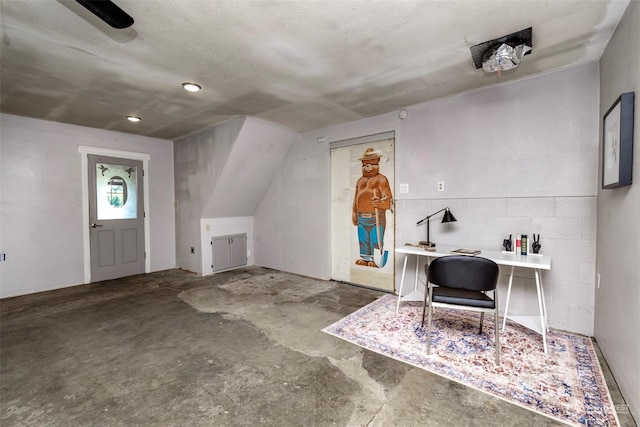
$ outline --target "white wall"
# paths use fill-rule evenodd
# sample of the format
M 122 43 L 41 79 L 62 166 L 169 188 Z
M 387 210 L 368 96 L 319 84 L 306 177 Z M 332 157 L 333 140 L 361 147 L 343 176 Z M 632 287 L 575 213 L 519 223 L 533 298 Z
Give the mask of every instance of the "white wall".
M 551 326 L 589 335 L 593 334 L 593 307 L 595 256 L 595 208 L 598 131 L 598 65 L 590 65 L 407 108 L 408 117 L 402 121 L 393 113 L 306 133 L 300 136 L 255 214 L 255 264 L 320 278 L 330 278 L 329 142 L 396 130 L 396 183 L 409 183 L 409 194 L 394 193 L 397 198 L 397 244 L 424 240 L 426 232 L 424 226 L 416 227 L 417 220 L 449 204 L 458 220 L 453 226 L 440 228 L 437 223 L 432 223 L 433 240 L 439 243 L 499 250 L 503 239 L 510 233 L 542 234 L 542 251 L 552 256 L 552 271 L 543 274 Z M 533 275 L 518 271 L 513 306 L 515 313 L 536 306 L 525 303 L 535 297 Z M 399 284 L 402 256 L 396 259 L 396 288 Z M 445 192 L 439 193 L 436 188 L 437 181 L 445 181 Z M 326 143 L 317 143 L 318 137 L 325 137 Z
M 254 239 L 255 261 L 257 265 L 328 280 L 331 276 L 330 205 L 330 158 L 329 143 L 336 141 L 395 130 L 398 114 L 391 113 L 385 115 L 374 117 L 302 134 L 293 145 L 255 213 L 255 234 Z M 324 137 L 325 143 L 317 143 L 319 137 Z
M 202 230 L 203 220 L 216 218 L 225 220 L 216 224 L 218 228 L 225 223 L 235 230 L 238 224 L 248 225 L 243 218 L 252 217 L 287 153 L 297 136 L 297 132 L 251 117 L 240 117 L 206 129 L 176 141 L 175 146 L 177 217 L 176 237 L 177 241 L 178 266 L 200 274 L 211 273 L 210 244 L 212 234 Z M 252 227 L 237 232 L 247 232 L 248 236 L 254 231 Z M 231 233 L 222 229 L 215 235 L 227 235 Z
M 101 130 L 1 114 L 0 165 L 1 196 L 0 205 L 0 252 L 6 253 L 7 260 L 0 264 L 0 297 L 21 295 L 84 283 L 84 258 L 82 214 L 82 186 L 81 159 L 77 146 L 82 145 L 149 154 L 150 216 L 151 272 L 175 267 L 175 253 L 173 177 L 173 149 L 170 141 Z
M 444 245 L 500 250 L 502 240 L 512 234 L 541 234 L 542 252 L 552 257 L 552 270 L 543 274 L 547 306 L 552 327 L 593 336 L 596 227 L 596 197 L 598 142 L 598 64 L 592 64 L 408 108 L 408 117 L 400 123 L 400 141 L 398 145 L 398 183 L 409 183 L 409 194 L 398 194 L 397 242 L 413 242 L 426 239 L 426 226 L 415 226 L 419 220 L 447 205 L 459 221 L 445 226 L 431 220 L 431 240 Z M 518 271 L 510 311 L 516 314 L 535 314 L 535 284 L 530 271 Z M 506 288 L 508 271 L 502 271 L 501 288 Z M 437 181 L 445 182 L 445 192 L 437 191 Z
M 210 199 L 216 184 L 223 171 L 226 162 L 241 129 L 246 119 L 242 117 L 225 122 L 174 142 L 176 217 L 176 258 L 177 266 L 186 270 L 202 274 L 203 270 L 202 260 L 204 255 L 200 249 L 202 245 L 200 227 L 200 221 L 203 216 L 210 217 L 203 214 L 206 205 Z M 191 247 L 195 249 L 191 254 Z
M 640 52 L 637 47 L 640 42 L 640 3 L 632 1 L 604 53 L 600 62 L 600 124 L 605 113 L 622 93 L 635 91 L 635 103 L 633 178 L 634 183 L 630 186 L 614 189 L 598 189 L 597 254 L 597 271 L 601 276 L 601 285 L 595 295 L 595 336 L 612 371 L 635 419 L 640 421 L 640 334 L 637 329 L 640 324 L 640 87 Z
M 550 325 L 555 328 L 593 336 L 595 268 L 595 227 L 596 205 L 595 197 L 496 197 L 492 198 L 437 199 L 403 200 L 398 202 L 397 238 L 399 242 L 415 242 L 426 239 L 425 225 L 417 227 L 416 223 L 427 215 L 448 205 L 458 221 L 450 224 L 440 224 L 441 214 L 431 220 L 431 240 L 442 246 L 454 246 L 483 249 L 501 250 L 501 242 L 511 234 L 526 233 L 531 240 L 533 232 L 541 234 L 541 252 L 552 257 L 552 269 L 542 273 Z M 509 314 L 537 315 L 535 283 L 532 271 L 516 268 Z M 499 285 L 502 295 L 506 295 L 509 269 L 503 267 Z M 401 273 L 401 257 L 396 268 L 397 278 Z M 414 260 L 410 259 L 407 269 L 414 271 Z M 500 300 L 502 313 L 506 301 L 504 297 Z M 421 265 L 420 272 L 424 271 Z
M 550 74 L 408 108 L 408 117 L 400 123 L 399 182 L 409 184 L 410 192 L 402 197 L 406 199 L 573 196 L 596 196 L 598 72 L 597 64 Z M 445 192 L 437 192 L 437 181 L 445 181 Z

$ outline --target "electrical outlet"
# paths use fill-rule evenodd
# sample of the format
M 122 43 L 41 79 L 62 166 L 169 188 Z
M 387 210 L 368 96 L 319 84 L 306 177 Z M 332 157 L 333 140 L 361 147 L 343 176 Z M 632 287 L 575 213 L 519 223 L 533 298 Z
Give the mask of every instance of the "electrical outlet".
M 400 184 L 399 188 L 399 192 L 402 193 L 409 193 L 409 184 L 407 183 L 403 183 L 405 184 Z
M 437 184 L 437 190 L 440 192 L 444 191 L 444 183 L 443 181 L 439 181 Z

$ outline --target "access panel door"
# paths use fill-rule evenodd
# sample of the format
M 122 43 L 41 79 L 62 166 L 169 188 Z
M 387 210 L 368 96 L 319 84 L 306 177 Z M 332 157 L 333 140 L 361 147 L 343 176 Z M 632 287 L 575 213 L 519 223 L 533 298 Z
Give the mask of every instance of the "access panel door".
M 212 248 L 212 270 L 215 272 L 237 267 L 242 266 L 247 264 L 247 240 L 246 233 L 233 235 L 213 237 L 211 242 Z

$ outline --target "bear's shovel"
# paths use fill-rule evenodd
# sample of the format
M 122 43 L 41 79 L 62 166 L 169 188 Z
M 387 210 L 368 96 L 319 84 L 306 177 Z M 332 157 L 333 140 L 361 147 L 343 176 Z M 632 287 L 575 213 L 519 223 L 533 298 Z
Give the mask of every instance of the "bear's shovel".
M 380 250 L 381 260 L 376 260 L 376 264 L 379 268 L 383 268 L 386 264 L 388 259 L 388 249 L 386 252 L 383 248 L 383 245 L 381 237 L 380 225 L 379 216 L 379 212 L 378 208 L 374 208 L 375 210 L 376 227 L 377 235 L 378 246 Z M 377 196 L 377 190 L 374 190 L 374 196 L 378 197 Z

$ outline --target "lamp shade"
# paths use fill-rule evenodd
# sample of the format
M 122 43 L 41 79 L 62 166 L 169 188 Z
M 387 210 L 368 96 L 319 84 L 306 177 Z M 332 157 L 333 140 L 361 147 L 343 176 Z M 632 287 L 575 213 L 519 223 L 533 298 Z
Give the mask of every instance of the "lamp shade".
M 454 222 L 458 221 L 457 220 L 453 215 L 449 209 L 447 208 L 443 216 L 442 223 Z

